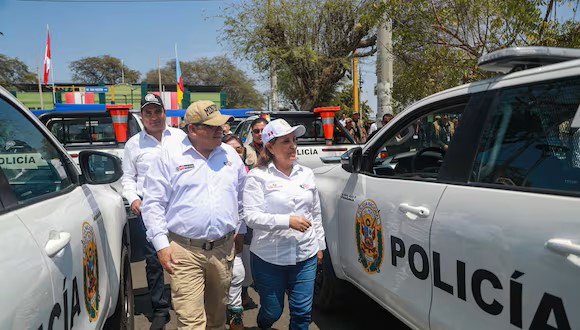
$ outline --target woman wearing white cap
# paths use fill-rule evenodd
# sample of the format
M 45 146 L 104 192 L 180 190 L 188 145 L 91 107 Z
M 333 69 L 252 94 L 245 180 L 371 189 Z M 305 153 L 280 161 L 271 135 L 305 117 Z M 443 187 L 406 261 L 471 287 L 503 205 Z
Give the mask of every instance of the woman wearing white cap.
M 296 163 L 296 138 L 306 133 L 303 125 L 292 127 L 282 118 L 269 122 L 261 133 L 264 147 L 258 158 L 257 166 L 248 174 L 243 194 L 244 213 L 247 225 L 254 229 L 253 238 L 250 248 L 254 281 L 260 297 L 260 308 L 257 319 L 258 328 L 270 328 L 281 316 L 284 305 L 284 296 L 287 291 L 290 311 L 290 322 L 289 329 L 308 329 L 310 321 L 317 263 L 322 261 L 322 251 L 326 248 L 324 232 L 322 225 L 319 198 L 312 170 Z

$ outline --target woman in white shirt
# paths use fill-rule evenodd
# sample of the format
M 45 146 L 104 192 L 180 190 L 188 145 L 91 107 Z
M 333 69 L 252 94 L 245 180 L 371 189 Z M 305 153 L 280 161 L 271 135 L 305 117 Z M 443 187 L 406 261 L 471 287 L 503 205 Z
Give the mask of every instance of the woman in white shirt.
M 323 251 L 326 247 L 324 232 L 321 221 L 320 202 L 312 170 L 296 163 L 296 138 L 306 133 L 303 125 L 292 127 L 283 119 L 277 119 L 267 124 L 261 133 L 264 147 L 258 158 L 257 167 L 250 171 L 247 177 L 243 195 L 245 218 L 247 225 L 254 229 L 252 242 L 250 246 L 253 278 L 260 297 L 260 308 L 257 319 L 258 328 L 270 328 L 281 316 L 284 305 L 284 295 L 287 291 L 290 311 L 290 329 L 307 329 L 310 323 L 317 263 L 322 261 Z

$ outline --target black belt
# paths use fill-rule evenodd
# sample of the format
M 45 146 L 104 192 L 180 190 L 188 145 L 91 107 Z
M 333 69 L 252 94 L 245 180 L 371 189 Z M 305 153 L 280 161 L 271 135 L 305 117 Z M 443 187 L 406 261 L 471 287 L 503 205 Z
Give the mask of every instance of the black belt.
M 232 231 L 219 238 L 212 240 L 194 239 L 185 237 L 175 233 L 169 231 L 168 235 L 169 239 L 187 247 L 189 246 L 196 247 L 200 248 L 206 251 L 209 251 L 225 243 L 234 235 L 234 231 Z

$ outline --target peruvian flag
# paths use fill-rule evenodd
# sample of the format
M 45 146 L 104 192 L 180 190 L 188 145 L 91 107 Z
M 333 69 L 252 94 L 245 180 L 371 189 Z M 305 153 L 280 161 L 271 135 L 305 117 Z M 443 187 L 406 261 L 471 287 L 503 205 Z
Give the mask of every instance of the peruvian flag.
M 50 40 L 50 33 L 47 29 L 47 38 L 45 52 L 44 58 L 43 73 L 43 84 L 47 84 L 48 80 L 49 72 L 51 68 L 51 61 Z

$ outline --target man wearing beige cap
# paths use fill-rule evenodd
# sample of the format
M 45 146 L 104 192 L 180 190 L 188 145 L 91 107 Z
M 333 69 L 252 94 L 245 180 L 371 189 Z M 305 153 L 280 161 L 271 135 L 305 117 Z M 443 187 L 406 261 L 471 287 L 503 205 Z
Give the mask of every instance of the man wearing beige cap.
M 147 229 L 147 238 L 153 243 L 163 267 L 171 276 L 172 303 L 177 315 L 178 329 L 225 329 L 226 313 L 225 302 L 231 279 L 231 271 L 234 258 L 234 233 L 240 228 L 241 196 L 246 175 L 245 166 L 234 148 L 221 142 L 223 132 L 222 125 L 234 119 L 220 113 L 214 103 L 209 101 L 196 101 L 188 107 L 184 119 L 184 129 L 188 135 L 182 141 L 166 148 L 150 167 L 144 183 L 143 219 Z

